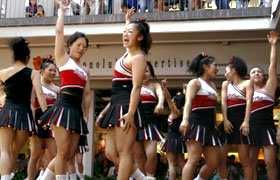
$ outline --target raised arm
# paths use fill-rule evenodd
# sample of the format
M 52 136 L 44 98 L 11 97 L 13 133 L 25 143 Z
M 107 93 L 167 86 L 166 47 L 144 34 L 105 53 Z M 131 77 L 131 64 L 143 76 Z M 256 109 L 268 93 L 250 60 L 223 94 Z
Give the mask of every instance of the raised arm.
M 45 96 L 42 89 L 41 81 L 41 77 L 39 73 L 40 72 L 38 72 L 34 70 L 33 69 L 31 76 L 33 86 L 35 91 L 41 108 L 43 112 L 47 110 L 47 105 Z
M 201 86 L 197 79 L 192 79 L 187 86 L 186 96 L 183 114 L 183 119 L 179 129 L 182 134 L 184 135 L 188 132 L 187 131 L 189 124 L 189 117 L 191 112 L 192 104 L 193 101 L 197 93 Z
M 268 78 L 265 89 L 270 94 L 274 95 L 276 87 L 277 87 L 277 46 L 278 33 L 271 31 L 269 35 L 267 35 L 268 39 L 269 42 L 271 46 L 270 59 L 270 64 L 268 74 Z
M 55 57 L 57 66 L 60 67 L 67 63 L 68 59 L 68 56 L 65 50 L 64 43 L 64 14 L 67 8 L 58 0 L 55 0 L 56 2 L 59 6 L 58 17 L 56 25 L 56 30 L 55 47 Z
M 89 71 L 87 68 L 86 70 L 88 77 L 88 79 L 85 86 L 83 94 L 83 110 L 84 116 L 86 123 L 88 123 L 89 109 L 91 100 L 90 85 L 89 78 L 90 76 Z
M 130 10 L 129 8 L 125 17 L 126 25 L 128 25 L 131 21 L 131 16 L 135 13 L 135 9 L 133 6 Z
M 242 134 L 246 136 L 247 135 L 249 134 L 249 123 L 251 111 L 252 104 L 254 91 L 254 85 L 252 80 L 247 80 L 246 85 L 246 108 L 244 120 L 242 124 L 241 125 L 240 130 L 242 130 Z
M 164 110 L 164 96 L 162 88 L 160 84 L 158 83 L 154 83 L 156 94 L 158 98 L 158 102 L 156 107 L 155 108 L 154 113 L 159 114 L 163 112 Z
M 129 127 L 136 128 L 134 122 L 134 115 L 138 106 L 140 99 L 140 93 L 145 73 L 146 67 L 146 60 L 144 55 L 137 55 L 131 60 L 132 74 L 132 79 L 133 87 L 131 91 L 130 100 L 129 106 L 128 113 L 123 116 L 120 120 L 125 120 L 124 129 L 125 130 L 127 130 Z
M 168 104 L 170 111 L 171 111 L 170 118 L 174 119 L 178 118 L 180 114 L 180 110 L 178 110 L 175 104 L 175 103 L 172 102 L 172 99 L 170 94 L 167 88 L 166 83 L 167 85 L 167 80 L 165 79 L 161 81 L 162 83 L 163 93 L 166 100 Z

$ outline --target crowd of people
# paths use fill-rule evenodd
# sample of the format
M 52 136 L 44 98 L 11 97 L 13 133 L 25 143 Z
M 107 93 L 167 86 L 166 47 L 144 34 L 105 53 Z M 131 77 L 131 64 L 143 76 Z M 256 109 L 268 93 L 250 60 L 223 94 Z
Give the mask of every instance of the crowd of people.
M 244 8 L 248 8 L 250 0 L 236 0 L 233 4 L 233 1 L 227 0 L 216 0 L 212 2 L 212 0 L 192 0 L 189 2 L 189 0 L 122 0 L 120 4 L 120 12 L 116 13 L 126 13 L 128 9 L 135 8 L 137 12 L 153 12 L 172 11 L 177 10 L 184 11 L 191 7 L 192 10 L 199 9 L 204 9 L 206 6 L 206 4 L 216 4 L 217 9 Z M 83 0 L 78 2 L 71 0 L 62 0 L 60 1 L 68 7 L 66 16 L 83 15 L 113 14 L 113 12 L 114 0 Z M 43 5 L 36 0 L 29 0 L 29 3 L 25 10 L 26 13 L 26 17 L 45 17 L 45 11 Z M 271 2 L 260 0 L 258 5 L 254 3 L 252 6 L 257 7 L 271 7 Z M 2 10 L 3 18 L 5 15 L 5 8 L 2 4 Z M 59 9 L 56 5 L 54 9 Z M 57 11 L 53 14 L 58 15 Z M 192 3 L 189 7 L 188 3 Z
M 195 77 L 183 86 L 182 92 L 171 97 L 167 87 L 167 79 L 162 80 L 161 83 L 155 82 L 156 77 L 153 67 L 147 60 L 148 54 L 152 44 L 152 39 L 149 26 L 144 17 L 131 22 L 131 18 L 136 9 L 132 8 L 127 11 L 125 19 L 126 23 L 122 37 L 123 47 L 127 50 L 115 64 L 112 82 L 112 94 L 110 102 L 98 116 L 95 124 L 107 130 L 106 140 L 105 155 L 114 167 L 114 172 L 119 180 L 154 180 L 160 160 L 157 154 L 157 141 L 161 141 L 164 137 L 157 126 L 155 114 L 161 114 L 164 109 L 164 101 L 166 101 L 170 110 L 168 117 L 169 131 L 161 151 L 166 152 L 168 164 L 168 176 L 170 180 L 175 180 L 178 166 L 184 180 L 203 180 L 213 176 L 217 172 L 222 180 L 229 178 L 227 166 L 227 156 L 231 145 L 236 145 L 243 171 L 245 180 L 255 180 L 258 153 L 261 147 L 264 152 L 264 160 L 267 167 L 267 177 L 271 180 L 277 180 L 276 151 L 276 144 L 280 142 L 280 130 L 275 128 L 273 120 L 273 110 L 275 94 L 277 83 L 277 64 L 276 49 L 278 34 L 273 31 L 267 36 L 271 49 L 267 81 L 264 82 L 264 71 L 259 67 L 254 67 L 249 71 L 250 79 L 245 79 L 248 69 L 245 61 L 237 56 L 231 57 L 227 63 L 225 77 L 222 87 L 222 106 L 223 122 L 217 130 L 216 117 L 216 107 L 218 95 L 214 80 L 219 70 L 215 57 L 211 56 L 203 52 L 193 59 L 188 69 Z M 88 150 L 86 136 L 89 132 L 87 127 L 89 116 L 89 110 L 91 99 L 89 73 L 88 69 L 80 65 L 81 59 L 87 50 L 89 42 L 87 37 L 84 33 L 76 32 L 67 39 L 67 51 L 64 46 L 64 18 L 68 12 L 68 5 L 63 2 L 56 0 L 60 10 L 57 18 L 55 42 L 55 64 L 52 58 L 43 59 L 40 63 L 40 73 L 28 67 L 30 56 L 29 42 L 22 37 L 11 39 L 9 44 L 14 56 L 14 64 L 7 68 L 0 70 L 1 89 L 0 136 L 0 164 L 6 164 L 0 167 L 1 180 L 8 180 L 12 179 L 18 155 L 29 137 L 31 142 L 31 155 L 28 167 L 28 179 L 35 179 L 41 169 L 38 179 L 47 180 L 77 179 L 74 162 L 76 157 L 78 164 L 78 177 L 83 180 L 82 154 Z M 57 68 L 60 75 L 60 87 L 53 83 Z M 97 156 L 96 166 L 105 159 L 101 156 Z M 187 151 L 189 158 L 185 162 L 184 155 Z M 32 14 L 38 14 L 33 5 Z M 204 163 L 200 163 L 203 154 Z M 197 170 L 198 163 L 202 166 Z M 6 90 L 3 94 L 3 84 Z

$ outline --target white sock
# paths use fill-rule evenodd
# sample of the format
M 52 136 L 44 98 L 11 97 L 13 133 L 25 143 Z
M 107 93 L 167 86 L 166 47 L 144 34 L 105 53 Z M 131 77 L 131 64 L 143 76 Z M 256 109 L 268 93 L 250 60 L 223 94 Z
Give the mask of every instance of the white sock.
M 154 174 L 151 174 L 147 172 L 147 176 L 152 177 L 154 177 Z
M 84 175 L 80 173 L 78 173 L 79 178 L 80 180 L 84 180 Z
M 10 175 L 10 179 L 14 179 L 13 178 L 15 174 L 12 172 Z
M 70 179 L 69 174 L 70 173 L 66 172 L 66 179 L 69 180 Z
M 137 168 L 133 174 L 132 173 L 132 177 L 136 179 L 137 180 L 143 180 L 145 176 L 141 171 Z
M 41 178 L 41 180 L 53 180 L 55 177 L 55 173 L 51 171 L 51 170 L 47 168 L 45 172 Z
M 204 180 L 206 179 L 201 178 L 199 175 L 193 180 Z
M 1 175 L 1 180 L 12 180 L 10 178 L 10 174 L 6 175 Z
M 71 174 L 69 175 L 70 179 L 71 180 L 77 180 L 76 174 Z
M 56 175 L 56 180 L 66 180 L 66 175 Z
M 43 175 L 45 171 L 44 170 L 40 170 L 39 176 L 38 176 L 36 180 L 40 180 Z

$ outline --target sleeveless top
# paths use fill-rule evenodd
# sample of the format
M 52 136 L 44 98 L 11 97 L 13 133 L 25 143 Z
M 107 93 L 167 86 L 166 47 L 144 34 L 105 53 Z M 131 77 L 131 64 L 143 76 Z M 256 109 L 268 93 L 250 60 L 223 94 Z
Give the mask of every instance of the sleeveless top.
M 71 94 L 80 100 L 82 100 L 83 91 L 86 83 L 88 79 L 87 73 L 85 72 L 83 68 L 70 57 L 67 63 L 63 66 L 59 68 L 61 84 L 61 92 L 67 92 Z
M 116 63 L 114 67 L 114 76 L 112 80 L 113 82 L 120 81 L 132 81 L 132 71 L 127 67 L 126 66 L 124 63 L 125 58 L 127 57 L 127 53 L 125 53 Z
M 231 82 L 232 83 L 228 84 L 227 93 L 227 109 L 228 113 L 236 113 L 240 114 L 241 113 L 245 113 L 246 105 L 246 95 L 236 86 Z M 244 118 L 243 116 L 242 118 Z
M 48 108 L 52 106 L 56 100 L 57 98 L 57 92 L 54 90 L 50 88 L 45 85 L 42 85 L 42 89 L 46 99 L 47 105 Z M 34 106 L 35 110 L 39 109 L 40 107 L 39 102 L 37 96 L 35 98 L 35 102 Z
M 178 118 L 174 119 L 172 119 L 168 117 L 168 124 L 169 128 L 168 133 L 175 134 L 182 134 L 179 132 L 179 128 L 182 121 L 183 115 L 180 115 Z
M 6 102 L 14 103 L 17 104 L 21 104 L 24 106 L 29 106 L 30 108 L 30 103 L 32 87 L 33 87 L 31 78 L 32 70 L 31 68 L 26 67 L 21 70 L 10 77 L 5 81 L 6 93 Z
M 255 89 L 253 97 L 253 100 L 251 112 L 250 121 L 252 124 L 253 125 L 260 125 L 271 124 L 273 127 L 273 114 L 274 98 L 272 97 L 267 93 L 263 91 L 256 89 Z
M 192 103 L 192 108 L 191 110 L 189 122 L 192 124 L 201 124 L 201 125 L 214 127 L 215 107 L 216 107 L 217 97 L 217 93 L 207 82 L 200 78 L 198 78 L 199 82 L 200 82 L 201 86 L 200 90 L 197 93 Z
M 157 104 L 158 100 L 156 93 L 149 87 L 144 85 L 142 85 L 140 95 L 140 99 L 143 105 L 144 104 Z

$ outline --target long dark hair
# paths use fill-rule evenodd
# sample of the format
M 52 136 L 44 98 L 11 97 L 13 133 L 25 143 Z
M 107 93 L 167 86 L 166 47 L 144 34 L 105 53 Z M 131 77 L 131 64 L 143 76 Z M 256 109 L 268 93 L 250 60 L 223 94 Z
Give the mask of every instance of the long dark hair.
M 138 36 L 141 36 L 142 34 L 143 38 L 142 41 L 140 43 L 140 47 L 142 51 L 146 54 L 148 54 L 150 47 L 151 49 L 152 42 L 152 38 L 150 33 L 150 29 L 149 25 L 145 22 L 141 21 L 135 21 L 131 23 L 134 24 L 137 26 L 138 32 L 139 30 Z
M 29 59 L 30 55 L 30 49 L 29 49 L 27 40 L 26 40 L 22 37 L 18 37 L 13 39 L 12 38 L 9 42 L 9 46 L 11 50 L 12 49 L 14 57 L 14 61 L 18 61 L 17 60 L 24 62 L 22 63 L 26 63 L 27 59 Z M 26 58 L 27 57 L 29 58 Z
M 244 60 L 239 57 L 235 56 L 234 56 L 229 60 L 228 67 L 231 69 L 235 69 L 235 70 L 240 77 L 243 78 L 247 75 L 247 73 L 248 69 L 246 64 Z
M 75 33 L 71 35 L 67 41 L 67 46 L 69 49 L 70 45 L 72 45 L 77 39 L 81 38 L 84 38 L 86 41 L 86 46 L 88 49 L 88 43 L 89 41 L 87 37 L 84 33 L 80 32 L 75 32 Z M 70 48 L 68 51 L 68 55 L 70 52 Z
M 184 105 L 185 103 L 185 94 L 184 93 L 180 93 L 180 94 L 175 96 L 173 99 L 173 101 L 174 101 L 177 108 L 178 109 L 180 110 Z
M 208 66 L 215 61 L 215 58 L 211 56 L 204 56 L 201 54 L 198 55 L 198 56 L 193 59 L 188 69 L 188 72 L 190 72 L 198 77 L 202 76 L 204 72 L 204 70 L 203 65 L 207 65 Z
M 156 76 L 152 65 L 151 62 L 147 61 L 147 67 L 149 68 L 151 75 L 155 80 L 156 78 Z

